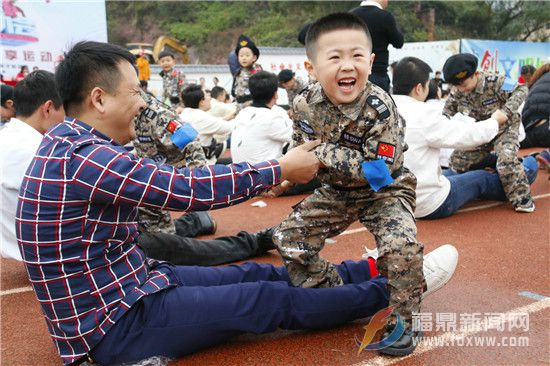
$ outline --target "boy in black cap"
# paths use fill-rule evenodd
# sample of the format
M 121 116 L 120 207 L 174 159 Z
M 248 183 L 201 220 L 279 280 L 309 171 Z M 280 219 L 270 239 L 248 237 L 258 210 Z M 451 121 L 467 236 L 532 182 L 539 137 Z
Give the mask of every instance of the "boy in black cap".
M 468 151 L 460 150 L 455 150 L 451 156 L 449 165 L 452 170 L 461 173 L 471 170 L 489 157 L 493 148 L 497 157 L 496 167 L 504 188 L 507 197 L 517 212 L 532 212 L 536 209 L 531 196 L 529 183 L 522 165 L 517 156 L 519 145 L 519 130 L 520 118 L 518 109 L 526 97 L 528 90 L 525 85 L 518 85 L 512 88 L 505 84 L 505 76 L 477 70 L 478 61 L 475 55 L 464 53 L 449 57 L 443 68 L 445 81 L 454 86 L 442 112 L 450 117 L 458 112 L 471 117 L 478 121 L 484 120 L 490 117 L 492 113 L 499 109 L 508 117 L 507 123 L 501 127 L 496 137 L 489 143 Z
M 288 105 L 292 107 L 294 98 L 299 92 L 305 88 L 307 84 L 299 77 L 296 77 L 294 72 L 288 69 L 284 69 L 278 74 L 279 86 L 285 89 L 287 93 L 288 97 Z
M 238 110 L 250 105 L 252 98 L 248 86 L 249 78 L 258 71 L 262 70 L 262 66 L 255 64 L 260 54 L 259 50 L 250 38 L 242 34 L 238 39 L 235 51 L 241 68 L 235 76 L 234 85 L 234 95 L 238 104 Z

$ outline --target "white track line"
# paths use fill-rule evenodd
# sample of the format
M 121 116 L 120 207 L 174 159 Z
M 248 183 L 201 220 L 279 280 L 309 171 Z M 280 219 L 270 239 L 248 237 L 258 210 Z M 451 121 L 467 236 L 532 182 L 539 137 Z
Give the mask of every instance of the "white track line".
M 483 331 L 486 329 L 496 329 L 500 326 L 509 322 L 513 319 L 526 313 L 535 313 L 541 311 L 550 307 L 550 299 L 538 301 L 525 306 L 516 308 L 508 312 L 503 314 L 502 318 L 498 321 L 494 319 L 486 319 L 472 324 L 472 329 L 464 331 L 447 332 L 440 335 L 434 334 L 442 340 L 442 345 L 454 339 L 466 337 Z M 412 354 L 404 357 L 387 357 L 379 356 L 363 361 L 351 366 L 385 366 L 394 364 L 406 359 L 417 356 L 435 349 L 443 347 L 432 343 L 421 342 Z
M 13 289 L 0 291 L 0 296 L 3 296 L 18 293 L 28 292 L 33 290 L 32 287 L 28 286 L 24 287 L 16 288 Z
M 505 204 L 505 202 L 495 202 L 487 204 L 476 206 L 464 209 L 459 210 L 458 212 L 468 212 L 473 211 L 499 206 Z M 347 230 L 338 235 L 338 236 L 354 234 L 368 230 L 364 227 L 362 227 L 360 228 Z M 543 194 L 535 196 L 533 196 L 534 201 L 535 200 L 550 197 L 550 193 L 546 193 L 548 194 Z

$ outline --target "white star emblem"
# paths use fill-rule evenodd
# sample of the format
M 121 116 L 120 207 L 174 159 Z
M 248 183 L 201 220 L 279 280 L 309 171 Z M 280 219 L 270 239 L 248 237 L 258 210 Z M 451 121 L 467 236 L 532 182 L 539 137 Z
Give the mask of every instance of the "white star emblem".
M 373 98 L 372 103 L 374 106 L 378 105 L 380 101 L 378 100 L 380 99 L 374 99 Z

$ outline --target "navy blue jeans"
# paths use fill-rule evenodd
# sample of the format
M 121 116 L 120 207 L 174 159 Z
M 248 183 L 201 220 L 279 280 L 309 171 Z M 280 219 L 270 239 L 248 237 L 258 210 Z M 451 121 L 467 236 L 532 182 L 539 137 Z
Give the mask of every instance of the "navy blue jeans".
M 296 288 L 290 284 L 286 268 L 252 262 L 221 267 L 176 266 L 176 274 L 181 282 L 180 286 L 162 291 L 142 298 L 111 328 L 102 340 L 90 353 L 94 361 L 103 365 L 137 361 L 154 356 L 176 358 L 225 341 L 234 336 L 247 332 L 258 334 L 274 331 L 278 328 L 289 329 L 320 329 L 336 326 L 355 319 L 370 316 L 388 305 L 389 294 L 386 288 L 386 279 L 379 276 L 371 279 L 368 261 L 346 261 L 336 267 L 346 284 L 340 287 L 316 289 Z
M 507 200 L 501 181 L 497 173 L 492 173 L 485 170 L 474 170 L 459 174 L 448 169 L 444 174 L 449 180 L 451 184 L 450 192 L 446 199 L 439 208 L 432 213 L 421 219 L 437 219 L 446 217 L 452 215 L 467 203 L 477 199 L 503 201 Z M 532 184 L 536 178 L 538 169 L 536 159 L 531 156 L 523 158 L 523 164 L 529 183 Z

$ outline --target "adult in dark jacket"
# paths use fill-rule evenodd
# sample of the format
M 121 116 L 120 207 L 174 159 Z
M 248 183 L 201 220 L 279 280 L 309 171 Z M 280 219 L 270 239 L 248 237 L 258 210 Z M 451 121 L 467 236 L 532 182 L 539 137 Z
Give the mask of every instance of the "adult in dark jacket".
M 534 147 L 550 147 L 550 127 L 549 123 L 550 113 L 550 62 L 538 68 L 531 78 L 529 85 L 529 91 L 522 113 L 522 122 L 524 126 L 526 134 L 526 138 L 521 143 L 521 148 Z
M 372 72 L 368 80 L 381 87 L 388 93 L 390 89 L 390 80 L 387 72 L 389 56 L 388 45 L 390 44 L 397 48 L 402 48 L 404 41 L 403 35 L 398 29 L 394 18 L 392 14 L 385 10 L 388 4 L 388 0 L 368 0 L 361 2 L 360 6 L 349 11 L 358 16 L 367 24 L 372 38 L 373 46 L 372 52 L 376 55 L 372 68 Z

